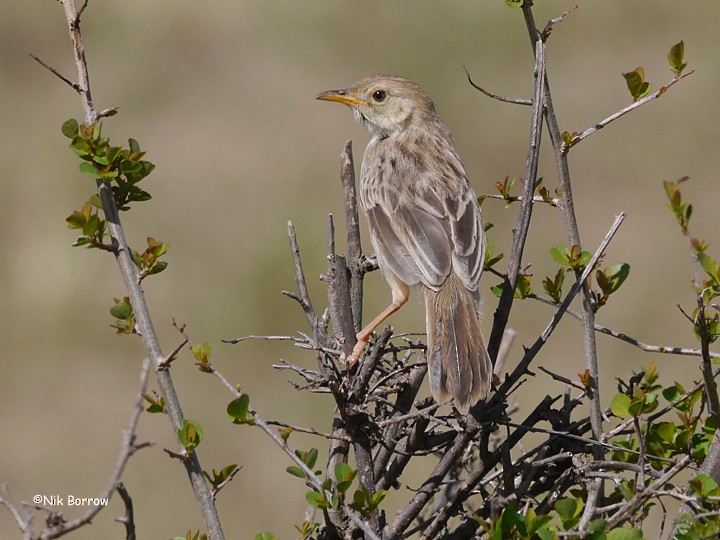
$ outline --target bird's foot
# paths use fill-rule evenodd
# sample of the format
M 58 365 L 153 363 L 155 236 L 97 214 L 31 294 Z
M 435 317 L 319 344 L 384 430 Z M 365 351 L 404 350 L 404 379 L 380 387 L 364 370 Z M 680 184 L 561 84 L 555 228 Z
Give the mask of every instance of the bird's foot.
M 360 333 L 355 337 L 357 337 L 357 341 L 350 355 L 346 357 L 343 354 L 340 359 L 343 360 L 347 363 L 348 368 L 353 367 L 359 360 L 363 352 L 367 346 L 369 341 L 369 336 L 365 336 Z

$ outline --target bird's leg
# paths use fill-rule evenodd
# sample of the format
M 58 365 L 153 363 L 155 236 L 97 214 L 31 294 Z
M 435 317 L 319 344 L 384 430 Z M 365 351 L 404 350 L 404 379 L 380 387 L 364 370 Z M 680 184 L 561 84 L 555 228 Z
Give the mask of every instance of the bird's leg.
M 393 295 L 393 302 L 360 331 L 356 334 L 357 342 L 347 360 L 349 367 L 353 366 L 359 359 L 369 342 L 370 337 L 375 328 L 391 315 L 397 311 L 408 301 L 409 295 L 409 287 L 403 283 L 397 282 L 391 284 Z

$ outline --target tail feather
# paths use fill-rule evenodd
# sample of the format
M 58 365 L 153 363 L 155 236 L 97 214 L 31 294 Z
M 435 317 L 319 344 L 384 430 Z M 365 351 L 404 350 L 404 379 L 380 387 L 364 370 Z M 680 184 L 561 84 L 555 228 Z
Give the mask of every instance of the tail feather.
M 428 338 L 428 350 L 427 354 L 432 395 L 438 403 L 443 403 L 452 399 L 460 412 L 466 414 L 469 408 L 481 399 L 485 398 L 489 393 L 492 376 L 492 365 L 482 336 L 474 294 L 465 288 L 459 278 L 452 274 L 438 292 L 425 287 L 426 318 Z

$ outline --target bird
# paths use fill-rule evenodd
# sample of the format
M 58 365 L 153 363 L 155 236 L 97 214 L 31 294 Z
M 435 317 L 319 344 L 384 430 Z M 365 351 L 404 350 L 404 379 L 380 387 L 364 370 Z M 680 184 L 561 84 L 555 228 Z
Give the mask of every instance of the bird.
M 321 92 L 315 99 L 345 104 L 352 110 L 355 119 L 367 128 L 370 138 L 362 160 L 359 191 L 360 205 L 366 215 L 379 267 L 391 290 L 393 302 L 357 334 L 357 343 L 347 360 L 350 366 L 359 360 L 375 328 L 408 301 L 411 288 L 421 289 L 424 298 L 426 318 L 428 371 L 432 395 L 440 405 L 451 400 L 460 413 L 466 414 L 471 406 L 489 395 L 492 378 L 492 365 L 481 331 L 479 282 L 483 268 L 486 244 L 480 205 L 454 146 L 450 131 L 441 119 L 431 98 L 419 85 L 401 76 L 381 74 L 365 78 L 346 88 Z

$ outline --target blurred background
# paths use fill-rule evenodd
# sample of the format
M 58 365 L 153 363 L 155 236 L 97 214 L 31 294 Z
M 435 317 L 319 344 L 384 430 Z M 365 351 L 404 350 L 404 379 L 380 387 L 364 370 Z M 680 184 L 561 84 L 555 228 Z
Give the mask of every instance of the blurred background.
M 116 145 L 135 137 L 158 168 L 143 184 L 154 198 L 122 215 L 131 246 L 142 251 L 147 235 L 169 243 L 168 270 L 145 281 L 145 291 L 166 353 L 181 341 L 171 322 L 185 323 L 192 340 L 212 344 L 214 365 L 248 393 L 263 417 L 328 431 L 332 412 L 329 397 L 295 392 L 272 364 L 280 358 L 312 367 L 312 355 L 287 345 L 265 342 L 221 343 L 221 339 L 253 334 L 288 335 L 307 330 L 302 310 L 279 291 L 296 289 L 287 238 L 287 220 L 294 220 L 316 309 L 327 305 L 319 275 L 325 270 L 325 222 L 328 212 L 338 216 L 338 251 L 344 250 L 339 154 L 346 140 L 353 139 L 358 167 L 368 137 L 343 106 L 314 101 L 315 94 L 379 72 L 402 74 L 420 83 L 435 99 L 478 193 L 493 193 L 495 181 L 522 175 L 527 148 L 530 109 L 488 99 L 467 84 L 463 64 L 478 84 L 499 95 L 531 96 L 533 59 L 521 12 L 498 0 L 359 2 L 218 0 L 209 4 L 188 1 L 91 1 L 81 21 L 97 109 L 119 106 L 119 115 L 104 122 L 104 131 Z M 111 255 L 70 247 L 77 233 L 66 228 L 64 219 L 93 193 L 94 183 L 82 173 L 59 128 L 65 119 L 82 116 L 77 95 L 29 57 L 31 52 L 74 80 L 72 53 L 61 6 L 49 0 L 6 0 L 0 4 L 0 303 L 0 343 L 3 353 L 0 398 L 0 478 L 18 500 L 30 500 L 34 494 L 96 497 L 111 473 L 136 392 L 143 349 L 138 338 L 114 336 L 109 308 L 125 291 Z M 682 39 L 692 74 L 662 97 L 603 129 L 570 152 L 573 187 L 584 247 L 593 252 L 618 212 L 627 212 L 627 219 L 607 252 L 606 262 L 628 261 L 632 269 L 627 283 L 598 314 L 598 322 L 653 344 L 696 346 L 690 326 L 675 306 L 693 310 L 689 249 L 666 205 L 662 181 L 691 176 L 682 189 L 694 205 L 692 232 L 713 244 L 709 252 L 718 258 L 718 191 L 719 39 L 716 29 L 720 4 L 648 0 L 585 1 L 553 31 L 548 50 L 548 71 L 561 130 L 580 131 L 631 103 L 621 72 L 643 66 L 653 90 L 673 78 L 665 58 L 670 46 Z M 250 538 L 263 530 L 290 539 L 305 510 L 303 482 L 286 474 L 287 458 L 258 430 L 230 425 L 224 409 L 231 398 L 214 378 L 198 373 L 186 352 L 172 369 L 186 415 L 200 422 L 206 434 L 198 453 L 206 470 L 237 462 L 243 469 L 218 499 L 227 538 Z M 166 417 L 143 415 L 138 439 L 157 443 L 133 456 L 123 479 L 134 501 L 139 538 L 168 538 L 205 527 L 182 468 L 161 450 L 175 447 Z M 687 385 L 700 376 L 696 359 L 647 354 L 605 336 L 598 337 L 604 406 L 609 406 L 617 381 L 655 360 L 666 384 L 676 379 Z M 540 291 L 542 278 L 557 271 L 547 250 L 567 240 L 560 211 L 538 205 L 525 255 Z M 573 379 L 585 369 L 579 324 L 567 317 L 536 362 Z M 528 300 L 515 305 L 511 325 L 519 332 L 509 368 L 546 325 L 553 310 Z M 482 208 L 498 250 L 508 253 L 518 208 L 487 199 Z M 122 538 L 125 531 L 112 519 L 124 512 L 116 496 L 110 507 L 72 539 Z M 524 384 L 520 415 L 547 392 L 561 393 L 562 387 L 542 374 Z M 415 299 L 390 321 L 398 331 L 423 331 L 424 318 L 421 303 Z M 374 313 L 389 302 L 389 291 L 379 274 L 367 278 L 365 313 Z M 534 9 L 539 26 L 575 5 L 571 2 L 545 0 Z M 544 151 L 539 170 L 550 190 L 557 186 L 553 156 Z M 9 513 L 0 507 L 0 538 L 20 537 Z M 496 301 L 488 289 L 499 281 L 489 275 L 484 280 L 488 334 Z M 304 450 L 318 445 L 324 462 L 325 441 L 294 434 L 290 441 Z M 410 495 L 405 486 L 388 498 L 388 512 Z M 76 517 L 83 509 L 64 508 L 65 517 Z M 417 488 L 420 476 L 406 483 Z

